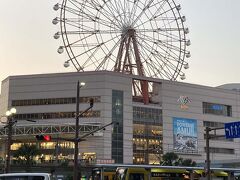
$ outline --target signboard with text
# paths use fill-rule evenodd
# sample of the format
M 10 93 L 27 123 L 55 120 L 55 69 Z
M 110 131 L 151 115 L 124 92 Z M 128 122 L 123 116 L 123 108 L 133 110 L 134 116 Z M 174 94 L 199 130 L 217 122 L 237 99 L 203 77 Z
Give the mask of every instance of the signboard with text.
M 225 132 L 225 135 L 226 139 L 236 138 L 240 138 L 240 121 L 236 122 L 226 123 L 224 125 Z
M 182 118 L 174 117 L 173 120 L 173 141 L 174 151 L 188 153 L 196 153 L 198 148 L 197 137 L 197 120 L 193 119 Z

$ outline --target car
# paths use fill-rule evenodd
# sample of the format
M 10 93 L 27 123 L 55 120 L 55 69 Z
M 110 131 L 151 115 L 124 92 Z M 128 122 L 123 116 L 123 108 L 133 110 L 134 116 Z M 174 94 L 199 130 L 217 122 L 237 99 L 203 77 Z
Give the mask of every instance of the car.
M 50 174 L 46 173 L 8 173 L 6 174 L 0 174 L 0 180 L 51 180 L 51 178 Z

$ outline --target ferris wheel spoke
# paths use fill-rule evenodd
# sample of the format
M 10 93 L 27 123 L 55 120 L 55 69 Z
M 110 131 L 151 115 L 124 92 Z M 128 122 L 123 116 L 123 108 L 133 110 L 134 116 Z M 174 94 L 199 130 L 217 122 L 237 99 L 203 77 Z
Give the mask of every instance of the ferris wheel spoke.
M 171 6 L 170 8 L 161 12 L 162 11 L 158 11 L 162 13 L 157 14 L 156 17 L 163 16 L 164 14 L 167 15 L 167 13 L 171 12 L 174 8 L 175 10 L 175 7 L 172 8 Z
M 94 62 L 92 59 L 92 58 L 96 59 L 94 57 L 98 50 L 99 50 L 100 46 L 98 47 L 93 51 L 95 52 L 92 52 L 90 56 L 88 58 L 83 64 L 82 67 L 84 68 L 89 66 L 90 64 L 90 66 L 93 65 L 96 67 L 97 67 L 96 63 L 97 61 Z M 91 62 L 91 63 L 88 62 L 92 61 Z
M 172 50 L 170 50 L 168 51 L 164 49 L 160 46 L 161 51 L 157 50 L 152 51 L 151 54 L 155 56 L 160 56 L 161 61 L 163 59 L 167 61 L 168 61 L 169 65 L 172 65 L 173 69 L 177 68 L 175 67 L 177 66 L 173 63 L 171 62 L 176 62 L 177 64 L 181 62 L 178 60 L 177 59 L 179 58 L 177 54 L 176 55 L 175 52 L 170 53 L 168 52 Z M 171 54 L 175 54 L 175 56 L 177 57 L 175 57 Z M 144 43 L 144 48 L 145 46 L 147 47 Z M 147 44 L 146 41 L 145 43 Z M 162 54 L 163 53 L 165 54 Z
M 93 21 L 95 21 L 95 17 L 87 14 L 83 12 L 79 13 L 80 11 L 77 10 L 70 7 L 67 7 L 66 11 L 67 9 L 67 13 L 68 12 L 74 15 L 75 15 L 79 16 L 86 20 Z M 78 22 L 77 20 L 76 22 Z
M 175 46 L 171 43 L 167 43 L 161 40 L 157 40 L 157 41 L 151 37 L 146 35 L 144 35 L 143 39 L 144 39 L 154 44 L 159 48 L 163 50 L 162 46 L 163 46 L 176 55 L 177 58 L 178 55 L 173 52 L 175 51 L 179 52 L 183 51 L 184 53 L 184 51 L 180 49 L 176 46 Z M 138 35 L 139 39 L 140 38 L 142 37 Z
M 131 6 L 129 1 L 127 0 L 126 7 L 128 15 L 128 19 L 126 23 L 129 24 L 130 24 L 131 18 Z
M 151 21 L 157 18 L 159 16 L 155 14 L 159 13 L 157 12 L 161 12 L 161 8 L 162 10 L 164 6 L 167 2 L 168 1 L 165 0 L 161 1 L 151 5 L 149 8 L 150 10 L 149 11 L 151 15 L 152 16 L 147 19 L 149 20 L 141 24 L 144 24 L 149 21 Z M 156 8 L 155 12 L 152 14 L 152 12 L 150 8 L 152 7 Z M 160 6 L 157 6 L 158 5 Z
M 65 24 L 71 26 L 73 28 L 74 27 L 75 28 L 79 28 L 79 25 L 75 25 L 75 23 L 70 22 L 72 21 L 65 20 L 65 22 L 64 20 Z
M 128 24 L 132 24 L 133 16 L 134 18 L 138 5 L 139 0 L 138 2 L 138 0 L 134 0 L 134 2 L 131 9 L 130 8 L 129 15 L 130 13 L 129 17 L 129 21 Z
M 111 57 L 113 51 L 117 48 L 121 41 L 121 38 L 119 38 L 119 39 L 112 48 L 113 49 L 109 50 L 108 54 L 107 54 L 101 62 L 100 64 L 99 62 L 99 65 L 96 70 L 99 70 L 107 60 L 107 59 Z
M 154 32 L 161 36 L 165 37 L 167 39 L 171 39 L 172 42 L 180 42 L 181 41 L 181 37 L 178 36 L 174 34 L 169 33 L 172 32 L 173 32 L 175 31 L 170 31 L 170 32 L 166 31 L 162 32 L 164 31 L 156 31 L 158 32 Z
M 100 50 L 103 45 L 108 43 L 109 42 L 113 40 L 114 39 L 109 39 L 111 40 L 106 41 L 103 43 L 94 47 L 89 49 L 83 53 L 80 54 L 75 57 L 77 57 L 81 56 L 85 54 L 91 53 L 90 57 L 91 55 L 91 57 L 95 55 L 94 54 L 98 53 L 96 52 Z M 100 61 L 98 60 L 94 61 L 96 62 L 92 61 L 92 59 L 93 58 L 88 58 L 87 61 L 85 61 L 83 68 L 86 67 L 93 65 L 97 68 L 99 67 L 95 64 Z M 112 55 L 110 54 L 107 56 L 109 57 Z M 106 62 L 105 58 L 104 61 Z M 118 36 L 114 37 L 117 38 L 117 37 Z M 91 63 L 88 62 L 90 62 L 91 60 Z M 113 48 L 112 50 L 114 50 Z M 106 59 L 106 56 L 105 57 Z
M 79 11 L 73 8 L 66 6 L 65 7 L 65 12 L 66 12 L 70 13 L 74 15 L 78 15 Z
M 118 3 L 118 7 L 119 9 L 122 13 L 119 14 L 123 14 L 123 23 L 126 24 L 126 17 L 127 19 L 126 15 L 125 2 L 125 0 L 124 1 L 122 5 L 122 0 L 117 0 L 117 3 L 116 0 L 114 0 L 117 6 Z
M 94 35 L 95 34 L 91 34 L 87 36 L 76 41 L 72 42 L 67 45 L 66 46 L 66 47 L 70 47 L 70 46 L 82 41 Z
M 150 6 L 151 4 L 154 0 L 149 0 L 149 1 L 146 6 L 142 9 L 141 13 L 136 17 L 136 20 L 135 18 L 132 24 L 133 27 L 135 24 L 141 17 Z
M 85 17 L 91 18 L 89 19 L 93 20 L 95 19 L 91 17 L 94 17 L 94 13 L 93 15 L 89 10 L 88 13 L 84 12 L 82 9 L 81 10 L 77 4 L 80 4 L 78 5 L 83 6 L 83 3 L 81 3 L 75 0 L 69 0 L 70 3 L 76 8 L 77 8 L 77 10 L 72 8 L 74 10 L 78 12 L 78 15 L 81 15 L 81 13 L 85 15 L 87 16 Z M 84 9 L 86 9 L 85 7 Z
M 82 3 L 76 0 L 69 0 L 69 2 L 71 2 L 74 6 L 75 7 L 81 12 L 83 13 L 90 14 L 94 16 L 93 12 L 92 14 L 93 10 L 97 10 L 91 5 L 93 4 L 91 4 L 87 1 L 84 3 Z M 85 9 L 86 11 L 86 12 L 82 10 Z M 79 8 L 79 6 L 81 7 L 83 8 Z
M 153 55 L 154 58 L 155 56 L 156 60 L 156 61 L 160 60 L 165 64 L 169 64 L 169 68 L 170 66 L 173 71 L 174 69 L 175 71 L 176 67 L 170 60 L 163 56 L 160 52 L 155 50 L 155 53 L 154 51 L 150 51 L 152 50 L 151 46 L 147 43 L 145 41 L 144 46 L 142 43 L 138 45 L 142 46 L 143 49 L 145 49 Z M 164 58 L 165 62 L 163 60 Z M 146 60 L 147 62 L 147 59 Z
M 171 78 L 173 75 L 172 71 L 168 69 L 167 71 L 166 69 L 167 65 L 165 63 L 161 64 L 157 63 L 159 61 L 150 60 L 152 61 L 147 61 L 146 64 L 148 64 L 154 71 L 156 76 L 158 76 L 158 74 L 161 74 L 162 78 L 164 78 L 171 79 Z
M 70 12 L 74 14 L 76 14 L 80 17 L 90 20 L 94 22 L 98 22 L 102 24 L 103 25 L 110 27 L 109 24 L 112 24 L 110 23 L 117 25 L 115 26 L 119 26 L 112 21 L 110 20 L 109 22 L 109 17 L 104 16 L 106 17 L 106 19 L 102 19 L 98 17 L 90 11 L 89 10 L 85 10 L 85 11 L 81 9 L 75 4 L 73 2 L 77 2 L 76 3 L 81 5 L 83 4 L 77 1 L 73 0 L 72 1 L 73 4 L 78 10 L 68 7 L 69 11 Z M 93 8 L 95 7 L 91 7 L 92 9 L 97 10 Z M 90 9 L 90 6 L 88 6 L 89 7 Z
M 134 28 L 137 28 L 151 22 L 151 21 L 155 21 L 157 25 L 158 24 L 161 24 L 161 22 L 166 21 L 176 22 L 176 18 L 174 17 L 167 17 L 163 18 L 161 15 L 160 18 L 157 16 L 153 14 L 152 15 L 151 13 L 152 17 L 145 21 L 141 23 L 138 23 L 140 24 L 134 26 Z M 162 27 L 164 27 L 163 25 Z
M 85 31 L 87 31 L 91 32 L 95 31 L 93 28 L 85 25 L 78 25 L 72 21 L 66 20 L 65 23 L 66 24 L 74 28 L 81 29 Z M 74 34 L 80 31 L 75 31 L 71 30 L 73 31 L 67 31 L 64 33 L 69 32 L 70 34 Z
M 151 8 L 152 7 L 156 8 L 154 15 L 155 14 L 160 11 L 159 10 L 159 9 L 164 7 L 167 2 L 166 0 L 159 0 L 161 1 L 156 1 L 156 3 L 151 4 L 150 7 Z M 160 6 L 157 6 L 158 5 Z M 154 1 L 154 2 L 155 2 L 155 1 Z
M 114 34 L 112 33 L 117 34 L 121 34 L 121 31 L 106 30 L 83 30 L 85 29 L 78 31 L 67 31 L 67 34 L 71 35 L 69 34 L 73 35 L 78 34 L 76 35 L 81 34 L 91 34 L 89 35 L 96 34 Z
M 160 74 L 161 78 L 165 79 L 166 77 L 167 79 L 171 78 L 171 74 L 162 67 L 162 65 L 157 64 L 153 61 L 151 60 L 150 62 L 146 62 L 146 65 L 150 68 L 151 68 L 152 71 L 155 77 L 158 77 Z
M 166 66 L 166 69 L 167 67 L 169 71 L 173 72 L 177 70 L 179 68 L 177 68 L 179 63 L 182 63 L 180 62 L 175 60 L 173 61 L 178 62 L 176 64 L 172 63 L 173 59 L 170 59 L 166 57 L 164 59 L 161 55 L 161 59 L 162 63 Z M 158 53 L 154 53 L 153 56 L 157 61 L 159 59 L 159 55 L 161 54 Z
M 113 6 L 115 5 L 113 5 L 111 0 L 107 1 L 107 2 L 104 0 L 102 0 L 108 9 L 111 13 L 113 18 L 119 23 L 119 26 L 122 26 L 123 24 L 123 23 L 122 19 L 121 14 L 120 14 L 118 9 L 115 9 L 117 8 Z M 116 17 L 115 13 L 114 13 L 115 11 L 118 16 Z M 109 1 L 109 5 L 108 3 Z
M 153 73 L 156 77 L 159 75 L 161 75 L 162 78 L 169 78 L 171 77 L 171 73 L 170 73 L 164 69 L 165 68 L 161 65 L 163 64 L 159 64 L 159 61 L 154 58 L 156 57 L 152 57 L 156 60 L 152 60 L 152 59 L 149 55 L 146 62 L 145 60 L 145 63 L 149 69 L 151 69 Z M 143 49 L 144 53 L 145 51 L 145 49 L 148 50 L 148 49 L 144 48 Z M 159 69 L 160 66 L 160 71 Z
M 65 22 L 69 25 L 70 25 L 79 29 L 82 29 L 84 31 L 89 31 L 91 34 L 94 30 L 95 33 L 99 33 L 104 32 L 104 33 L 113 32 L 117 33 L 121 31 L 120 30 L 114 29 L 110 31 L 111 30 L 104 30 L 100 32 L 99 30 L 95 30 L 92 26 L 83 25 L 83 24 L 76 26 L 77 22 L 77 20 L 73 19 L 66 19 Z M 109 24 L 109 22 L 100 23 L 100 20 L 99 23 L 100 24 L 104 27 L 112 28 Z M 67 31 L 72 34 L 72 33 L 76 33 L 81 31 Z M 88 32 L 84 32 L 82 33 L 86 33 Z
M 149 57 L 148 61 L 145 62 L 145 63 L 150 70 L 151 68 L 152 73 L 150 74 L 154 74 L 154 76 L 158 77 L 159 74 L 162 78 L 166 79 L 164 78 L 168 78 L 167 79 L 171 78 L 171 74 L 173 73 L 168 73 L 170 72 L 166 71 L 162 64 L 159 64 L 158 61 L 154 60 L 153 60 Z M 154 56 L 153 58 L 155 59 Z
M 157 28 L 155 29 L 138 29 L 137 32 L 173 32 L 171 31 L 179 32 L 178 28 Z M 181 28 L 180 30 L 182 30 Z
M 162 67 L 161 63 L 160 65 L 159 63 L 159 59 L 157 59 L 153 56 L 153 58 L 156 60 L 154 61 L 149 57 L 151 56 L 147 54 L 149 54 L 153 55 L 154 53 L 151 51 L 149 50 L 151 50 L 151 46 L 148 44 L 138 44 L 142 47 L 142 51 L 140 53 L 143 59 L 145 59 L 144 63 L 149 64 L 154 64 L 154 66 L 152 66 L 152 70 L 154 69 L 155 71 L 156 69 L 159 74 L 158 68 L 159 66 Z M 144 52 L 147 55 L 143 55 Z M 163 67 L 162 70 L 163 71 L 165 71 Z M 168 74 L 166 70 L 165 74 Z M 162 57 L 159 58 L 162 59 Z M 148 62 L 151 61 L 151 63 Z M 155 72 L 154 74 L 156 74 Z
M 179 33 L 179 31 L 184 31 L 184 29 L 182 28 L 174 28 L 170 27 L 172 28 L 163 28 L 147 29 L 136 29 L 137 34 L 138 33 L 149 32 L 153 32 L 158 33 L 164 36 L 171 38 L 175 37 L 175 39 L 176 39 L 180 36 L 178 36 L 170 33 L 173 32 Z M 161 32 L 167 33 L 166 34 L 165 36 L 165 34 L 161 34 Z
M 124 12 L 126 11 L 124 10 L 123 10 L 121 1 L 123 0 L 114 0 L 116 7 L 117 12 L 116 10 L 117 14 L 118 13 L 119 18 L 121 18 L 122 25 L 123 24 L 125 24 L 124 17 L 122 15 L 123 12 L 124 16 L 125 16 Z M 121 12 L 121 9 L 122 10 L 122 14 Z

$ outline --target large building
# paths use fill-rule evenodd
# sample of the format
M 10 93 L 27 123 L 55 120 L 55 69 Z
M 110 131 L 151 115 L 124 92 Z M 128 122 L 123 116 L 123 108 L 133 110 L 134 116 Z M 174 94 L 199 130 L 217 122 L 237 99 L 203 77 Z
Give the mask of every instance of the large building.
M 11 147 L 12 151 L 17 150 L 24 142 L 37 144 L 43 154 L 37 157 L 38 161 L 67 160 L 73 159 L 74 144 L 66 141 L 38 142 L 35 138 L 36 134 L 48 134 L 55 138 L 70 138 L 74 136 L 75 128 L 76 97 L 77 81 L 84 81 L 86 85 L 80 88 L 80 113 L 89 107 L 89 99 L 94 98 L 94 107 L 80 118 L 80 136 L 97 128 L 112 122 L 114 123 L 103 131 L 95 133 L 79 144 L 79 158 L 83 161 L 92 162 L 148 164 L 160 164 L 162 154 L 169 152 L 175 152 L 184 158 L 190 158 L 200 163 L 205 161 L 206 155 L 205 127 L 224 127 L 224 123 L 238 121 L 240 116 L 240 92 L 233 88 L 236 86 L 210 87 L 185 83 L 137 76 L 105 71 L 98 72 L 68 73 L 11 76 L 2 81 L 0 101 L 0 115 L 4 116 L 5 112 L 12 107 L 17 108 L 17 113 L 13 118 L 18 121 L 14 127 L 13 135 L 14 143 Z M 220 136 L 210 140 L 211 161 L 215 161 L 236 159 L 240 157 L 240 144 L 239 139 L 226 139 Z M 142 80 L 147 81 L 151 87 L 149 91 L 149 103 L 143 103 L 143 97 L 133 96 L 132 84 Z M 8 132 L 3 121 L 0 132 L 1 137 L 0 141 L 1 145 L 0 154 L 4 158 L 5 152 L 5 143 Z M 224 130 L 220 129 L 213 133 L 217 135 L 225 135 Z M 36 123 L 25 121 L 27 120 L 36 120 Z

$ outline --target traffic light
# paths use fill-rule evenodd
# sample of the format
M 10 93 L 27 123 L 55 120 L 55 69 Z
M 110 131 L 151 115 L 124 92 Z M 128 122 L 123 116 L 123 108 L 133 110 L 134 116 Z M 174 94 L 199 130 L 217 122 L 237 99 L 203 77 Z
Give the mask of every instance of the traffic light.
M 92 97 L 89 102 L 90 103 L 90 107 L 93 107 L 94 101 L 94 99 Z
M 38 140 L 45 141 L 51 141 L 51 136 L 49 135 L 36 135 L 36 139 Z

